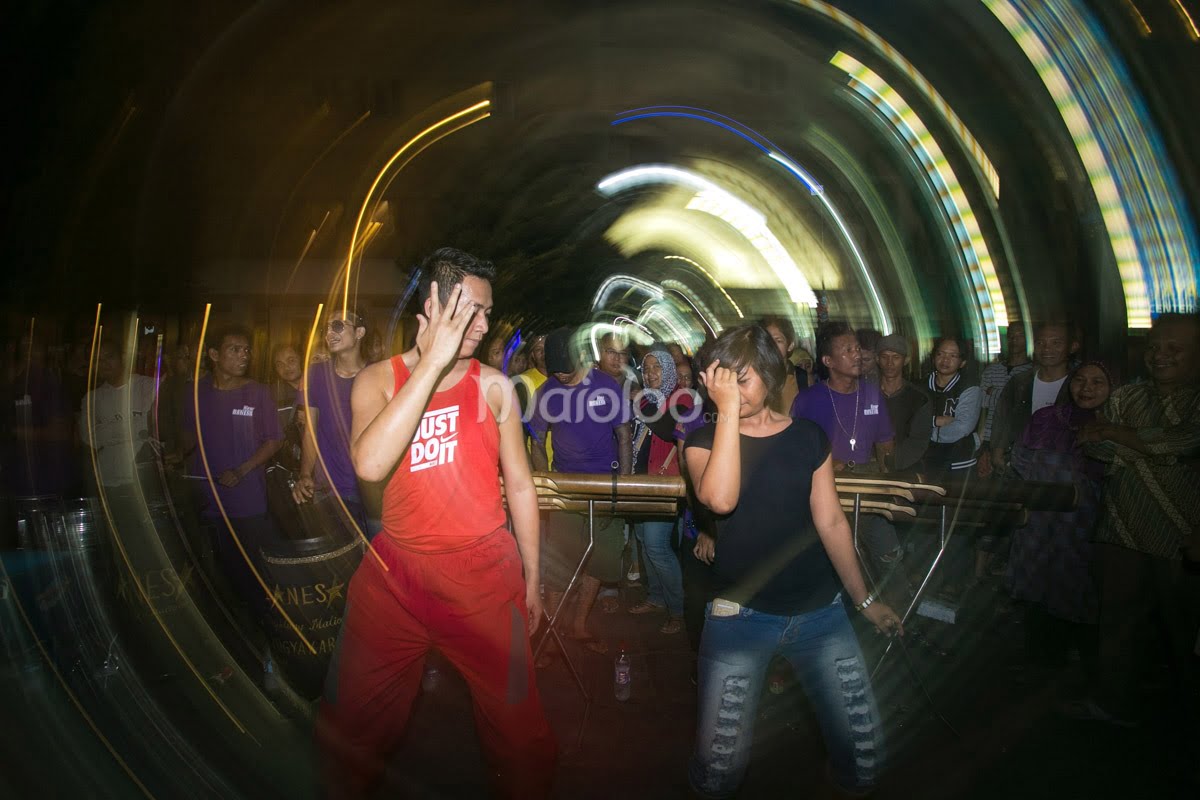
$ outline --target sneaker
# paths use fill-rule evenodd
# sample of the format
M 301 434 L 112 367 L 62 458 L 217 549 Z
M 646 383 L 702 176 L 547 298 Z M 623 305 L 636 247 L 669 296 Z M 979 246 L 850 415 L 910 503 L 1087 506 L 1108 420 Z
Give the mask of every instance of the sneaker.
M 1129 728 L 1138 727 L 1139 723 L 1135 720 L 1125 718 L 1114 715 L 1104 709 L 1089 697 L 1081 700 L 1070 701 L 1060 706 L 1059 711 L 1063 716 L 1077 720 L 1102 722 L 1120 727 Z
M 665 608 L 647 601 L 643 601 L 628 609 L 628 613 L 634 615 L 641 615 L 663 611 Z

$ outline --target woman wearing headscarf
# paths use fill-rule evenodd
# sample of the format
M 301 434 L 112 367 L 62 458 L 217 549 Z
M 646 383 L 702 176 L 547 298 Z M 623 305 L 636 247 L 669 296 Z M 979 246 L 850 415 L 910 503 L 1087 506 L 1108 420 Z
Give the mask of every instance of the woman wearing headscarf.
M 675 361 L 665 348 L 655 345 L 643 357 L 641 368 L 643 388 L 634 399 L 635 419 L 633 438 L 635 474 L 679 476 L 680 472 L 676 430 L 676 420 L 692 406 L 692 394 L 678 387 Z M 635 534 L 641 543 L 647 574 L 647 599 L 628 610 L 635 615 L 667 611 L 668 618 L 659 631 L 671 635 L 683 630 L 683 593 L 681 567 L 672 547 L 672 536 L 677 520 L 648 520 L 635 524 Z
M 1026 480 L 1074 484 L 1078 500 L 1075 510 L 1066 512 L 1030 511 L 1028 525 L 1014 532 L 1005 584 L 1015 599 L 1031 603 L 1025 627 L 1027 642 L 1032 651 L 1043 656 L 1065 656 L 1066 647 L 1092 638 L 1089 628 L 1097 623 L 1098 593 L 1091 573 L 1092 549 L 1090 539 L 1098 512 L 1103 463 L 1086 458 L 1077 437 L 1082 427 L 1095 420 L 1116 384 L 1109 367 L 1099 361 L 1085 362 L 1068 377 L 1070 401 L 1046 407 L 1034 413 L 1013 449 L 1010 464 Z M 1085 655 L 1089 648 L 1079 647 Z

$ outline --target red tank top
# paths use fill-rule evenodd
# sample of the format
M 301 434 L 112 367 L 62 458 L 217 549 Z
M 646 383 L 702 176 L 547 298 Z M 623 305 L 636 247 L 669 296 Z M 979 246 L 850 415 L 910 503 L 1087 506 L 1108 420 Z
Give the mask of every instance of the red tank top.
M 404 548 L 424 552 L 440 552 L 463 548 L 504 526 L 506 519 L 501 500 L 499 474 L 499 429 L 480 384 L 480 363 L 472 358 L 465 376 L 450 389 L 433 393 L 408 450 L 384 489 L 382 517 L 384 533 Z M 411 375 L 400 354 L 392 358 L 396 393 Z

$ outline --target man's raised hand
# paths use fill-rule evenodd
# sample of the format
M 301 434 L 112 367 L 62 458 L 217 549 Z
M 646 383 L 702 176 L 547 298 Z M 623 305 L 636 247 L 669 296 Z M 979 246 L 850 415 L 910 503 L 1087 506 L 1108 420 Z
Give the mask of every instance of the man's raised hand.
M 462 283 L 455 285 L 445 306 L 441 305 L 437 282 L 431 282 L 430 311 L 428 318 L 422 314 L 417 315 L 419 327 L 416 339 L 418 352 L 422 359 L 426 359 L 443 368 L 453 363 L 458 357 L 465 331 L 479 309 L 476 303 L 461 303 Z

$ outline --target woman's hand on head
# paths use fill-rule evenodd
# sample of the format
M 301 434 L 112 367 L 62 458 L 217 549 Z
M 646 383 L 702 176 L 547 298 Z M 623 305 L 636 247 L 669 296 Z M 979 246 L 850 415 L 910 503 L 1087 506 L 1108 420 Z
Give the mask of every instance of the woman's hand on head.
M 727 368 L 720 366 L 719 362 L 715 361 L 701 373 L 701 377 L 711 399 L 717 407 L 718 411 L 724 414 L 732 414 L 736 416 L 740 409 L 741 401 L 737 373 Z

